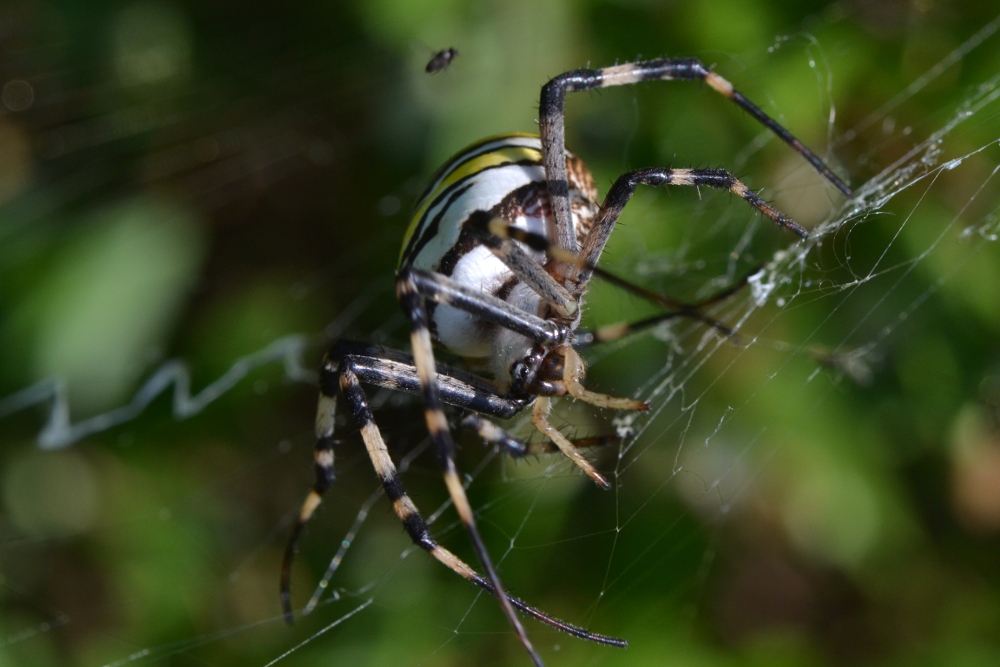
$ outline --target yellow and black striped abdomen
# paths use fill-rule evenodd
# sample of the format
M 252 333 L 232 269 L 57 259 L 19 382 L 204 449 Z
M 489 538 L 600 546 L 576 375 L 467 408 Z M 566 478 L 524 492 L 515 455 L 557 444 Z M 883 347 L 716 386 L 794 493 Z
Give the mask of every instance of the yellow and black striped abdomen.
M 457 241 L 465 221 L 474 210 L 491 210 L 512 191 L 531 183 L 544 180 L 544 170 L 541 164 L 540 140 L 536 136 L 512 134 L 487 139 L 472 145 L 455 155 L 439 169 L 416 203 L 410 225 L 404 238 L 399 267 L 411 265 L 437 271 L 437 263 Z
M 437 172 L 417 203 L 405 237 L 399 263 L 400 268 L 413 267 L 442 274 L 468 286 L 487 292 L 533 314 L 540 314 L 538 296 L 519 283 L 510 270 L 479 241 L 477 235 L 465 226 L 475 211 L 487 211 L 510 222 L 514 226 L 553 239 L 554 232 L 539 136 L 526 134 L 510 134 L 487 139 L 470 146 L 453 157 Z M 469 357 L 496 357 L 496 328 L 483 326 L 473 316 L 446 306 L 432 308 L 431 328 L 440 342 L 457 353 Z M 588 230 L 597 210 L 595 189 L 589 173 L 579 160 L 567 154 L 574 227 L 579 239 Z M 528 251 L 542 264 L 546 261 L 544 255 Z

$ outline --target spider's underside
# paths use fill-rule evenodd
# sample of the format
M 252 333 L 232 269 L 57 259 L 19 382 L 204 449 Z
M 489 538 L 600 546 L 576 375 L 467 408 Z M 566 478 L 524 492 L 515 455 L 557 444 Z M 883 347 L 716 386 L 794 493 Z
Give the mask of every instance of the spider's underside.
M 494 595 L 535 665 L 543 665 L 513 609 L 574 636 L 609 645 L 626 646 L 626 641 L 594 633 L 554 618 L 505 593 L 481 539 L 454 461 L 454 445 L 442 405 L 449 404 L 468 411 L 462 423 L 515 458 L 538 451 L 483 417 L 506 419 L 531 406 L 533 425 L 601 487 L 609 486 L 574 444 L 547 421 L 552 397 L 567 395 L 607 409 L 644 410 L 645 403 L 590 392 L 581 385 L 586 369 L 574 345 L 610 340 L 675 316 L 692 317 L 730 334 L 729 328 L 704 315 L 700 309 L 738 290 L 738 284 L 699 304 L 685 304 L 651 293 L 606 274 L 596 264 L 621 213 L 638 186 L 695 185 L 729 190 L 783 227 L 805 238 L 807 233 L 724 170 L 651 168 L 626 173 L 615 182 L 601 205 L 588 168 L 564 148 L 564 106 L 566 93 L 654 80 L 701 80 L 739 105 L 797 151 L 846 196 L 850 191 L 818 157 L 720 77 L 694 59 L 660 59 L 593 70 L 576 70 L 556 77 L 541 89 L 540 136 L 512 134 L 490 138 L 466 148 L 441 168 L 419 200 L 400 255 L 396 294 L 411 326 L 412 355 L 349 341 L 339 341 L 323 361 L 315 446 L 316 484 L 305 501 L 288 544 L 282 574 L 282 600 L 287 618 L 291 618 L 289 586 L 291 562 L 298 536 L 334 480 L 334 418 L 338 394 L 348 406 L 393 509 L 413 541 L 452 570 Z M 424 395 L 427 424 L 450 496 L 486 574 L 482 575 L 436 542 L 402 484 L 369 408 L 361 383 Z M 591 276 L 598 275 L 668 308 L 667 312 L 642 322 L 605 328 L 592 333 L 577 332 L 583 299 Z M 494 381 L 435 363 L 431 339 L 459 355 L 479 362 L 490 370 Z

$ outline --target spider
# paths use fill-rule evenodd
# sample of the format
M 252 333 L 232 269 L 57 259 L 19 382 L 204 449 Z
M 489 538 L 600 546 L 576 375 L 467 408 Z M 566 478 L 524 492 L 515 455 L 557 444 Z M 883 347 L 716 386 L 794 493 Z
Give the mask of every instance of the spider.
M 303 504 L 286 549 L 281 578 L 281 598 L 287 620 L 292 618 L 289 584 L 291 563 L 299 535 L 334 480 L 334 416 L 339 395 L 359 428 L 370 459 L 395 512 L 413 542 L 450 569 L 494 596 L 535 666 L 543 665 L 515 610 L 569 634 L 601 644 L 624 647 L 627 641 L 589 631 L 555 618 L 506 593 L 482 541 L 454 459 L 455 447 L 444 404 L 467 411 L 460 423 L 514 458 L 557 448 L 603 489 L 611 486 L 572 442 L 548 421 L 552 398 L 566 395 L 608 410 L 646 410 L 646 403 L 592 392 L 583 387 L 585 367 L 576 347 L 611 340 L 674 317 L 690 317 L 731 335 L 729 328 L 702 313 L 702 309 L 740 289 L 740 283 L 700 303 L 687 304 L 641 289 L 607 273 L 596 265 L 618 219 L 638 186 L 703 186 L 731 191 L 783 228 L 806 239 L 808 233 L 723 169 L 643 168 L 618 177 L 601 205 L 590 171 L 564 147 L 564 107 L 567 93 L 655 80 L 700 80 L 737 104 L 794 149 L 847 197 L 852 191 L 817 156 L 720 76 L 694 58 L 674 58 L 571 71 L 553 78 L 541 89 L 540 135 L 510 134 L 484 139 L 457 154 L 439 170 L 416 203 L 399 259 L 396 287 L 398 301 L 410 324 L 412 355 L 347 340 L 337 342 L 321 364 L 315 452 L 316 483 Z M 438 543 L 406 492 L 368 405 L 361 383 L 423 395 L 425 419 L 446 486 L 483 570 L 483 575 Z M 579 329 L 582 299 L 594 274 L 666 307 L 666 312 L 643 321 L 585 332 Z M 548 439 L 541 447 L 515 438 L 487 418 L 507 419 L 530 407 L 532 424 Z M 493 380 L 435 362 L 432 340 L 460 356 L 487 364 Z

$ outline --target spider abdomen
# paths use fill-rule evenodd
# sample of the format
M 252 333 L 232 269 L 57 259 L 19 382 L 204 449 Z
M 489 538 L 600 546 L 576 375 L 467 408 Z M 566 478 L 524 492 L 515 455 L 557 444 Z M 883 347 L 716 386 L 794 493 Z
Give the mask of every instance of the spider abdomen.
M 480 242 L 480 237 L 466 224 L 474 211 L 487 211 L 510 222 L 512 226 L 553 239 L 554 227 L 542 158 L 541 140 L 536 135 L 510 134 L 483 140 L 458 153 L 439 170 L 416 204 L 400 258 L 400 268 L 413 267 L 441 274 L 467 286 L 489 293 L 531 314 L 544 316 L 542 303 L 538 295 L 518 280 L 507 266 Z M 439 342 L 457 354 L 472 358 L 490 358 L 496 375 L 503 376 L 510 362 L 523 355 L 530 346 L 530 342 L 453 307 L 430 305 L 431 329 Z M 597 212 L 596 191 L 591 175 L 581 161 L 567 152 L 568 177 L 575 234 L 580 242 L 585 237 Z M 543 265 L 546 261 L 544 254 L 524 247 L 525 251 Z

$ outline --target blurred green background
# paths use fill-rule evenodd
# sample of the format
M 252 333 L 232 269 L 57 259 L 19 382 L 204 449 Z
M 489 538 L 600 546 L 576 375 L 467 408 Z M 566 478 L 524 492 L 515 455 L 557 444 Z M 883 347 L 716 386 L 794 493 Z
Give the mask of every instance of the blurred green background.
M 55 376 L 64 380 L 74 422 L 123 406 L 166 359 L 183 359 L 196 392 L 224 374 L 239 359 L 291 334 L 303 334 L 305 368 L 339 335 L 405 346 L 391 279 L 410 204 L 438 163 L 486 134 L 534 130 L 539 87 L 561 71 L 662 55 L 700 57 L 825 158 L 866 197 L 854 210 L 786 148 L 704 85 L 667 82 L 570 97 L 567 145 L 589 163 L 602 190 L 627 169 L 654 165 L 725 166 L 810 228 L 843 214 L 803 259 L 778 261 L 776 293 L 759 309 L 748 289 L 714 314 L 741 327 L 743 347 L 720 341 L 690 323 L 593 352 L 589 386 L 652 398 L 656 414 L 635 422 L 639 437 L 593 455 L 616 487 L 601 493 L 557 457 L 513 465 L 464 438 L 461 459 L 486 540 L 509 589 L 555 615 L 632 642 L 627 652 L 585 644 L 528 621 L 527 629 L 549 665 L 772 664 L 997 665 L 1000 661 L 1000 251 L 997 242 L 1000 40 L 988 2 L 656 2 L 647 0 L 195 2 L 12 1 L 0 7 L 0 397 Z M 277 574 L 289 523 L 310 484 L 314 389 L 273 363 L 256 369 L 193 417 L 177 419 L 167 391 L 136 419 L 54 452 L 37 447 L 47 407 L 18 410 L 0 422 L 0 665 L 263 665 L 341 619 L 279 664 L 520 665 L 529 663 L 494 603 L 413 548 L 382 498 L 371 507 L 330 586 L 338 595 L 288 629 L 279 618 Z M 795 241 L 718 192 L 640 192 L 604 258 L 616 272 L 681 299 L 702 297 L 749 273 Z M 377 484 L 354 427 L 345 423 L 336 485 L 302 541 L 292 583 L 301 608 Z M 372 392 L 394 458 L 410 462 L 404 481 L 427 516 L 447 498 L 412 399 Z M 656 309 L 597 284 L 589 298 L 588 325 L 640 318 Z M 611 418 L 567 405 L 559 423 L 570 433 L 609 432 Z M 432 529 L 449 548 L 475 562 L 453 511 L 444 508 Z M 450 46 L 461 52 L 449 70 L 431 77 L 422 70 L 435 51 Z M 963 121 L 937 141 L 931 136 L 957 118 Z

